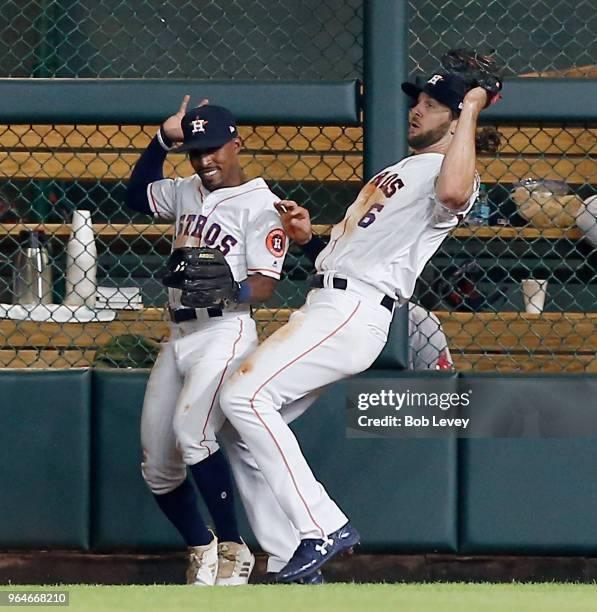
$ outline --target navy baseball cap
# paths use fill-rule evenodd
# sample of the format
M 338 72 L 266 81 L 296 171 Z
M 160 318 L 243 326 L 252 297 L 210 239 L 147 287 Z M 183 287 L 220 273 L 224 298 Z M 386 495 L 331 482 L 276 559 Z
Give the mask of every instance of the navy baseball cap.
M 181 125 L 184 137 L 183 144 L 175 150 L 180 151 L 217 149 L 238 136 L 235 119 L 229 110 L 221 106 L 205 105 L 191 109 L 185 114 L 181 121 Z
M 438 73 L 425 80 L 420 77 L 415 78 L 415 83 L 406 82 L 401 85 L 403 92 L 416 99 L 420 92 L 424 92 L 434 99 L 447 106 L 453 111 L 459 114 L 462 109 L 463 99 L 467 92 L 467 86 L 463 79 L 454 74 Z

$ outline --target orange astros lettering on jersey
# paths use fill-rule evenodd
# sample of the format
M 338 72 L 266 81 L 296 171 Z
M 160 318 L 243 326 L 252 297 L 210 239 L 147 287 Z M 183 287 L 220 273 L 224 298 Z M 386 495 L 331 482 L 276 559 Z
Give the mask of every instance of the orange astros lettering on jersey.
M 266 240 L 266 246 L 269 252 L 276 257 L 281 257 L 285 254 L 286 235 L 282 229 L 276 228 L 268 233 Z

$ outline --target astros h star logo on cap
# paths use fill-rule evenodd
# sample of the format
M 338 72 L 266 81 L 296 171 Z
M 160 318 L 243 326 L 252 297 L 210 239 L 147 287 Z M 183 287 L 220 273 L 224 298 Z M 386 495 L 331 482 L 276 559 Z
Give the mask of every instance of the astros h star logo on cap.
M 193 125 L 192 134 L 198 133 L 200 132 L 205 133 L 205 126 L 209 123 L 208 120 L 202 119 L 196 119 L 192 121 L 191 122 L 192 127 Z

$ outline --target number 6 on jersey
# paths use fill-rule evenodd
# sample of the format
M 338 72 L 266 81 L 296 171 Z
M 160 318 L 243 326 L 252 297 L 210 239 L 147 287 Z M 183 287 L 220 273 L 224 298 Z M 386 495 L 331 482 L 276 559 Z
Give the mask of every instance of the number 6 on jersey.
M 371 183 L 377 186 L 382 191 L 386 198 L 390 198 L 397 190 L 401 189 L 404 185 L 403 181 L 399 178 L 397 174 L 391 174 L 388 172 L 384 172 L 372 179 Z M 380 212 L 384 209 L 384 204 L 378 203 L 374 203 L 368 210 L 366 214 L 360 219 L 357 225 L 362 228 L 366 228 L 376 220 L 375 212 Z
M 366 214 L 359 220 L 358 225 L 360 227 L 365 228 L 372 224 L 376 220 L 375 211 L 380 212 L 384 209 L 384 204 L 376 203 L 371 206 Z

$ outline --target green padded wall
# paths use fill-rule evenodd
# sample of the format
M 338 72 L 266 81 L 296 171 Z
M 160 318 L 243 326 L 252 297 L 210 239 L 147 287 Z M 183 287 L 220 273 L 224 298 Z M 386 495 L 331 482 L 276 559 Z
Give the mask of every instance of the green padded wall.
M 345 437 L 344 408 L 344 384 L 333 387 L 293 425 L 314 471 L 354 521 L 363 535 L 366 550 L 455 550 L 456 541 L 456 442 L 448 440 L 352 440 Z M 143 482 L 139 468 L 141 454 L 138 431 L 140 414 L 147 373 L 143 371 L 98 371 L 94 375 L 94 406 L 93 410 L 94 440 L 93 450 L 94 516 L 92 524 L 92 545 L 95 550 L 181 548 L 183 544 L 177 533 L 161 514 Z M 256 546 L 243 513 L 239 513 L 241 531 L 250 546 Z M 375 372 L 376 377 L 391 375 L 395 380 L 396 372 Z
M 3 459 L 0 469 L 0 548 L 52 549 L 88 549 L 90 501 L 89 488 L 90 438 L 90 374 L 89 370 L 49 371 L 0 369 L 0 443 Z
M 521 439 L 477 439 L 461 440 L 459 445 L 460 501 L 460 553 L 571 554 L 597 554 L 597 479 L 594 474 L 597 463 L 597 439 L 542 439 L 525 438 Z M 568 375 L 548 378 L 540 385 L 530 379 L 523 384 L 529 385 L 526 394 L 522 388 L 517 396 L 524 397 L 527 407 L 533 404 L 559 412 L 565 419 L 578 402 L 583 401 L 594 408 L 597 395 L 597 377 Z M 489 375 L 462 375 L 461 384 L 483 394 L 484 401 L 501 407 L 513 399 L 508 396 L 512 388 L 511 381 Z M 552 420 L 550 435 L 556 434 Z
M 593 478 L 597 461 L 597 442 L 592 439 L 500 439 L 452 440 L 346 439 L 344 401 L 347 383 L 339 383 L 327 391 L 293 426 L 313 470 L 362 533 L 365 551 L 492 553 L 596 554 L 597 550 L 597 479 Z M 182 541 L 157 508 L 140 475 L 139 417 L 148 373 L 144 371 L 47 371 L 1 370 L 0 379 L 0 443 L 7 459 L 0 470 L 0 548 L 62 548 L 106 550 L 131 549 L 142 550 L 182 548 Z M 597 377 L 567 376 L 538 385 L 530 377 L 520 377 L 526 407 L 536 401 L 559 414 L 578 403 L 597 396 Z M 513 402 L 511 381 L 503 376 L 434 374 L 455 388 L 468 389 L 499 407 Z M 361 376 L 389 381 L 383 386 L 397 390 L 412 388 L 430 375 L 372 370 Z M 253 548 L 256 544 L 241 513 L 241 530 Z
M 387 341 L 382 351 L 370 368 L 373 370 L 392 370 L 394 375 L 399 370 L 407 369 L 409 360 L 408 349 L 408 306 L 406 305 L 399 308 L 394 309 L 392 321 L 389 331 Z
M 94 435 L 92 467 L 93 482 L 92 495 L 94 511 L 92 521 L 92 547 L 97 551 L 124 549 L 162 550 L 184 548 L 185 543 L 158 508 L 142 477 L 140 469 L 141 451 L 139 436 L 140 418 L 148 371 L 142 370 L 98 370 L 94 372 L 94 404 L 92 412 Z M 239 511 L 239 524 L 248 544 L 254 547 L 255 543 L 243 513 Z M 209 524 L 209 515 L 204 505 L 200 502 L 200 509 Z
M 139 436 L 140 417 L 148 372 L 144 370 L 98 370 L 94 371 L 94 402 L 92 413 L 94 436 L 92 450 L 93 505 L 92 532 L 92 546 L 94 550 L 182 548 L 184 543 L 177 532 L 163 516 L 145 484 L 140 471 L 141 451 Z
M 364 551 L 402 552 L 415 551 L 455 551 L 457 543 L 457 440 L 441 439 L 414 440 L 374 438 L 366 439 L 345 438 L 345 412 L 346 382 L 334 384 L 293 426 L 305 454 L 315 474 L 362 534 Z M 388 379 L 388 386 L 396 390 L 405 389 L 425 376 L 387 370 L 365 372 L 362 377 Z M 443 375 L 455 387 L 456 375 Z

